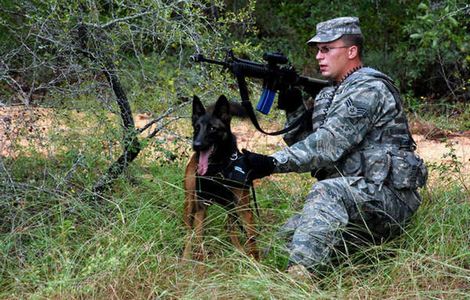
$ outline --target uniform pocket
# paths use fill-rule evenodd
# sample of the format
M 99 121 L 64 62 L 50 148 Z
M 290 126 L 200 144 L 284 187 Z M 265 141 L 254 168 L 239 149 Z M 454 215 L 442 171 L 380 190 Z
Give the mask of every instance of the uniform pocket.
M 361 176 L 363 175 L 362 164 L 362 156 L 360 152 L 356 152 L 350 155 L 342 162 L 341 167 L 342 174 L 345 176 Z
M 397 189 L 414 189 L 422 187 L 426 184 L 427 179 L 428 175 L 427 169 L 425 165 L 423 160 L 413 152 L 407 151 L 393 151 L 392 154 L 392 170 L 390 176 L 390 181 L 393 186 Z
M 391 159 L 390 155 L 387 151 L 379 149 L 371 149 L 362 152 L 363 165 L 364 169 L 364 176 L 375 184 L 379 185 L 383 183 L 387 178 L 389 174 L 391 166 Z

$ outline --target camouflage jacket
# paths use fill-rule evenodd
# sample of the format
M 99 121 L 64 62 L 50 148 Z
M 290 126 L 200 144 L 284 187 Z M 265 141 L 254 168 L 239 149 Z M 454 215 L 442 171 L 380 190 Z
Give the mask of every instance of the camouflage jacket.
M 392 183 L 396 189 L 413 189 L 424 185 L 427 177 L 427 171 L 422 160 L 414 152 L 414 142 L 409 131 L 407 119 L 402 109 L 399 95 L 390 78 L 383 74 L 371 68 L 361 68 L 349 76 L 337 86 L 330 86 L 325 88 L 316 96 L 314 108 L 312 115 L 312 126 L 311 130 L 300 132 L 293 131 L 284 137 L 289 146 L 272 155 L 276 161 L 275 173 L 292 172 L 303 172 L 321 170 L 330 178 L 340 176 L 364 176 L 371 181 L 377 184 Z M 288 124 L 306 108 L 302 108 L 288 116 Z

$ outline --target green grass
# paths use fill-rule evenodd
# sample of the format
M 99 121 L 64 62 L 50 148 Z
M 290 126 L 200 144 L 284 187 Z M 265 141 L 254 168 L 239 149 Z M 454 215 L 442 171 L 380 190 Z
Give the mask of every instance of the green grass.
M 120 149 L 116 146 L 113 153 L 103 150 L 107 144 L 102 141 L 119 139 L 119 132 L 112 127 L 95 129 L 95 116 L 91 116 L 89 122 L 74 122 L 72 115 L 67 125 L 76 124 L 77 128 L 55 133 L 44 144 L 55 151 L 53 156 L 24 150 L 16 159 L 0 157 L 0 299 L 156 299 L 332 299 L 467 299 L 470 291 L 470 199 L 468 188 L 461 180 L 436 180 L 425 190 L 421 190 L 424 202 L 402 236 L 385 244 L 362 249 L 347 258 L 343 257 L 324 277 L 302 282 L 295 280 L 285 272 L 287 260 L 282 241 L 275 237 L 277 230 L 292 213 L 299 210 L 313 181 L 308 174 L 275 175 L 268 180 L 262 180 L 257 188 L 257 197 L 261 215 L 258 219 L 259 247 L 271 251 L 258 262 L 237 251 L 228 241 L 224 228 L 226 214 L 219 206 L 209 208 L 205 245 L 209 255 L 203 262 L 183 262 L 181 258 L 186 232 L 182 219 L 184 158 L 175 161 L 151 159 L 152 149 L 163 146 L 153 141 L 125 173 L 102 198 L 92 199 L 89 189 Z M 433 165 L 431 177 L 458 178 L 460 168 L 444 165 Z M 90 129 L 83 130 L 83 124 L 92 124 Z
M 453 132 L 466 131 L 470 130 L 470 105 L 466 102 L 449 103 L 444 101 L 425 101 L 424 97 L 420 102 L 416 97 L 411 97 L 412 100 L 406 99 L 405 103 L 410 113 L 409 115 L 411 119 L 427 120 L 427 122 L 436 126 L 437 128 Z
M 468 192 L 458 182 L 448 186 L 436 186 L 423 192 L 424 202 L 403 236 L 386 244 L 361 250 L 343 261 L 323 278 L 304 282 L 297 282 L 284 272 L 286 261 L 281 242 L 274 237 L 278 226 L 294 211 L 301 207 L 303 197 L 310 183 L 298 187 L 291 184 L 303 177 L 275 176 L 276 180 L 262 181 L 258 189 L 258 199 L 261 210 L 259 225 L 261 248 L 272 247 L 270 254 L 258 262 L 236 251 L 230 244 L 223 228 L 225 216 L 222 209 L 215 207 L 210 208 L 207 235 L 205 241 L 210 256 L 203 262 L 182 262 L 180 258 L 186 233 L 181 218 L 183 195 L 181 188 L 183 167 L 181 163 L 150 164 L 136 163 L 125 177 L 117 182 L 114 190 L 97 202 L 91 200 L 86 190 L 79 191 L 71 188 L 56 188 L 61 172 L 67 171 L 67 163 L 63 168 L 50 166 L 46 159 L 3 161 L 13 168 L 10 185 L 3 181 L 0 207 L 2 218 L 0 241 L 0 299 L 31 299 L 128 298 L 208 299 L 221 298 L 248 299 L 377 298 L 400 299 L 434 298 L 465 299 L 470 291 L 470 204 Z M 47 175 L 33 177 L 31 173 Z

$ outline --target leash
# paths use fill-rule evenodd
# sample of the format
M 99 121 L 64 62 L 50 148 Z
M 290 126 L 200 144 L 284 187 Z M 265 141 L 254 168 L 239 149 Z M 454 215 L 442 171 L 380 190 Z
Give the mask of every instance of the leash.
M 251 184 L 250 183 L 252 194 L 253 200 L 255 207 L 256 213 L 259 219 L 260 217 L 259 208 L 257 202 L 256 195 L 253 183 L 252 181 Z

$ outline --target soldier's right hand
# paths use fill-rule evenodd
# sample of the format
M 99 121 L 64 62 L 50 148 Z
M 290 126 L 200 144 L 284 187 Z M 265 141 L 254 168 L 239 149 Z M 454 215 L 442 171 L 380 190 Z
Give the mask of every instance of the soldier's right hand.
M 296 110 L 297 108 L 303 104 L 302 95 L 301 91 L 299 88 L 295 87 L 288 87 L 290 88 L 282 89 L 280 90 L 278 100 L 278 108 L 287 112 L 292 112 Z

